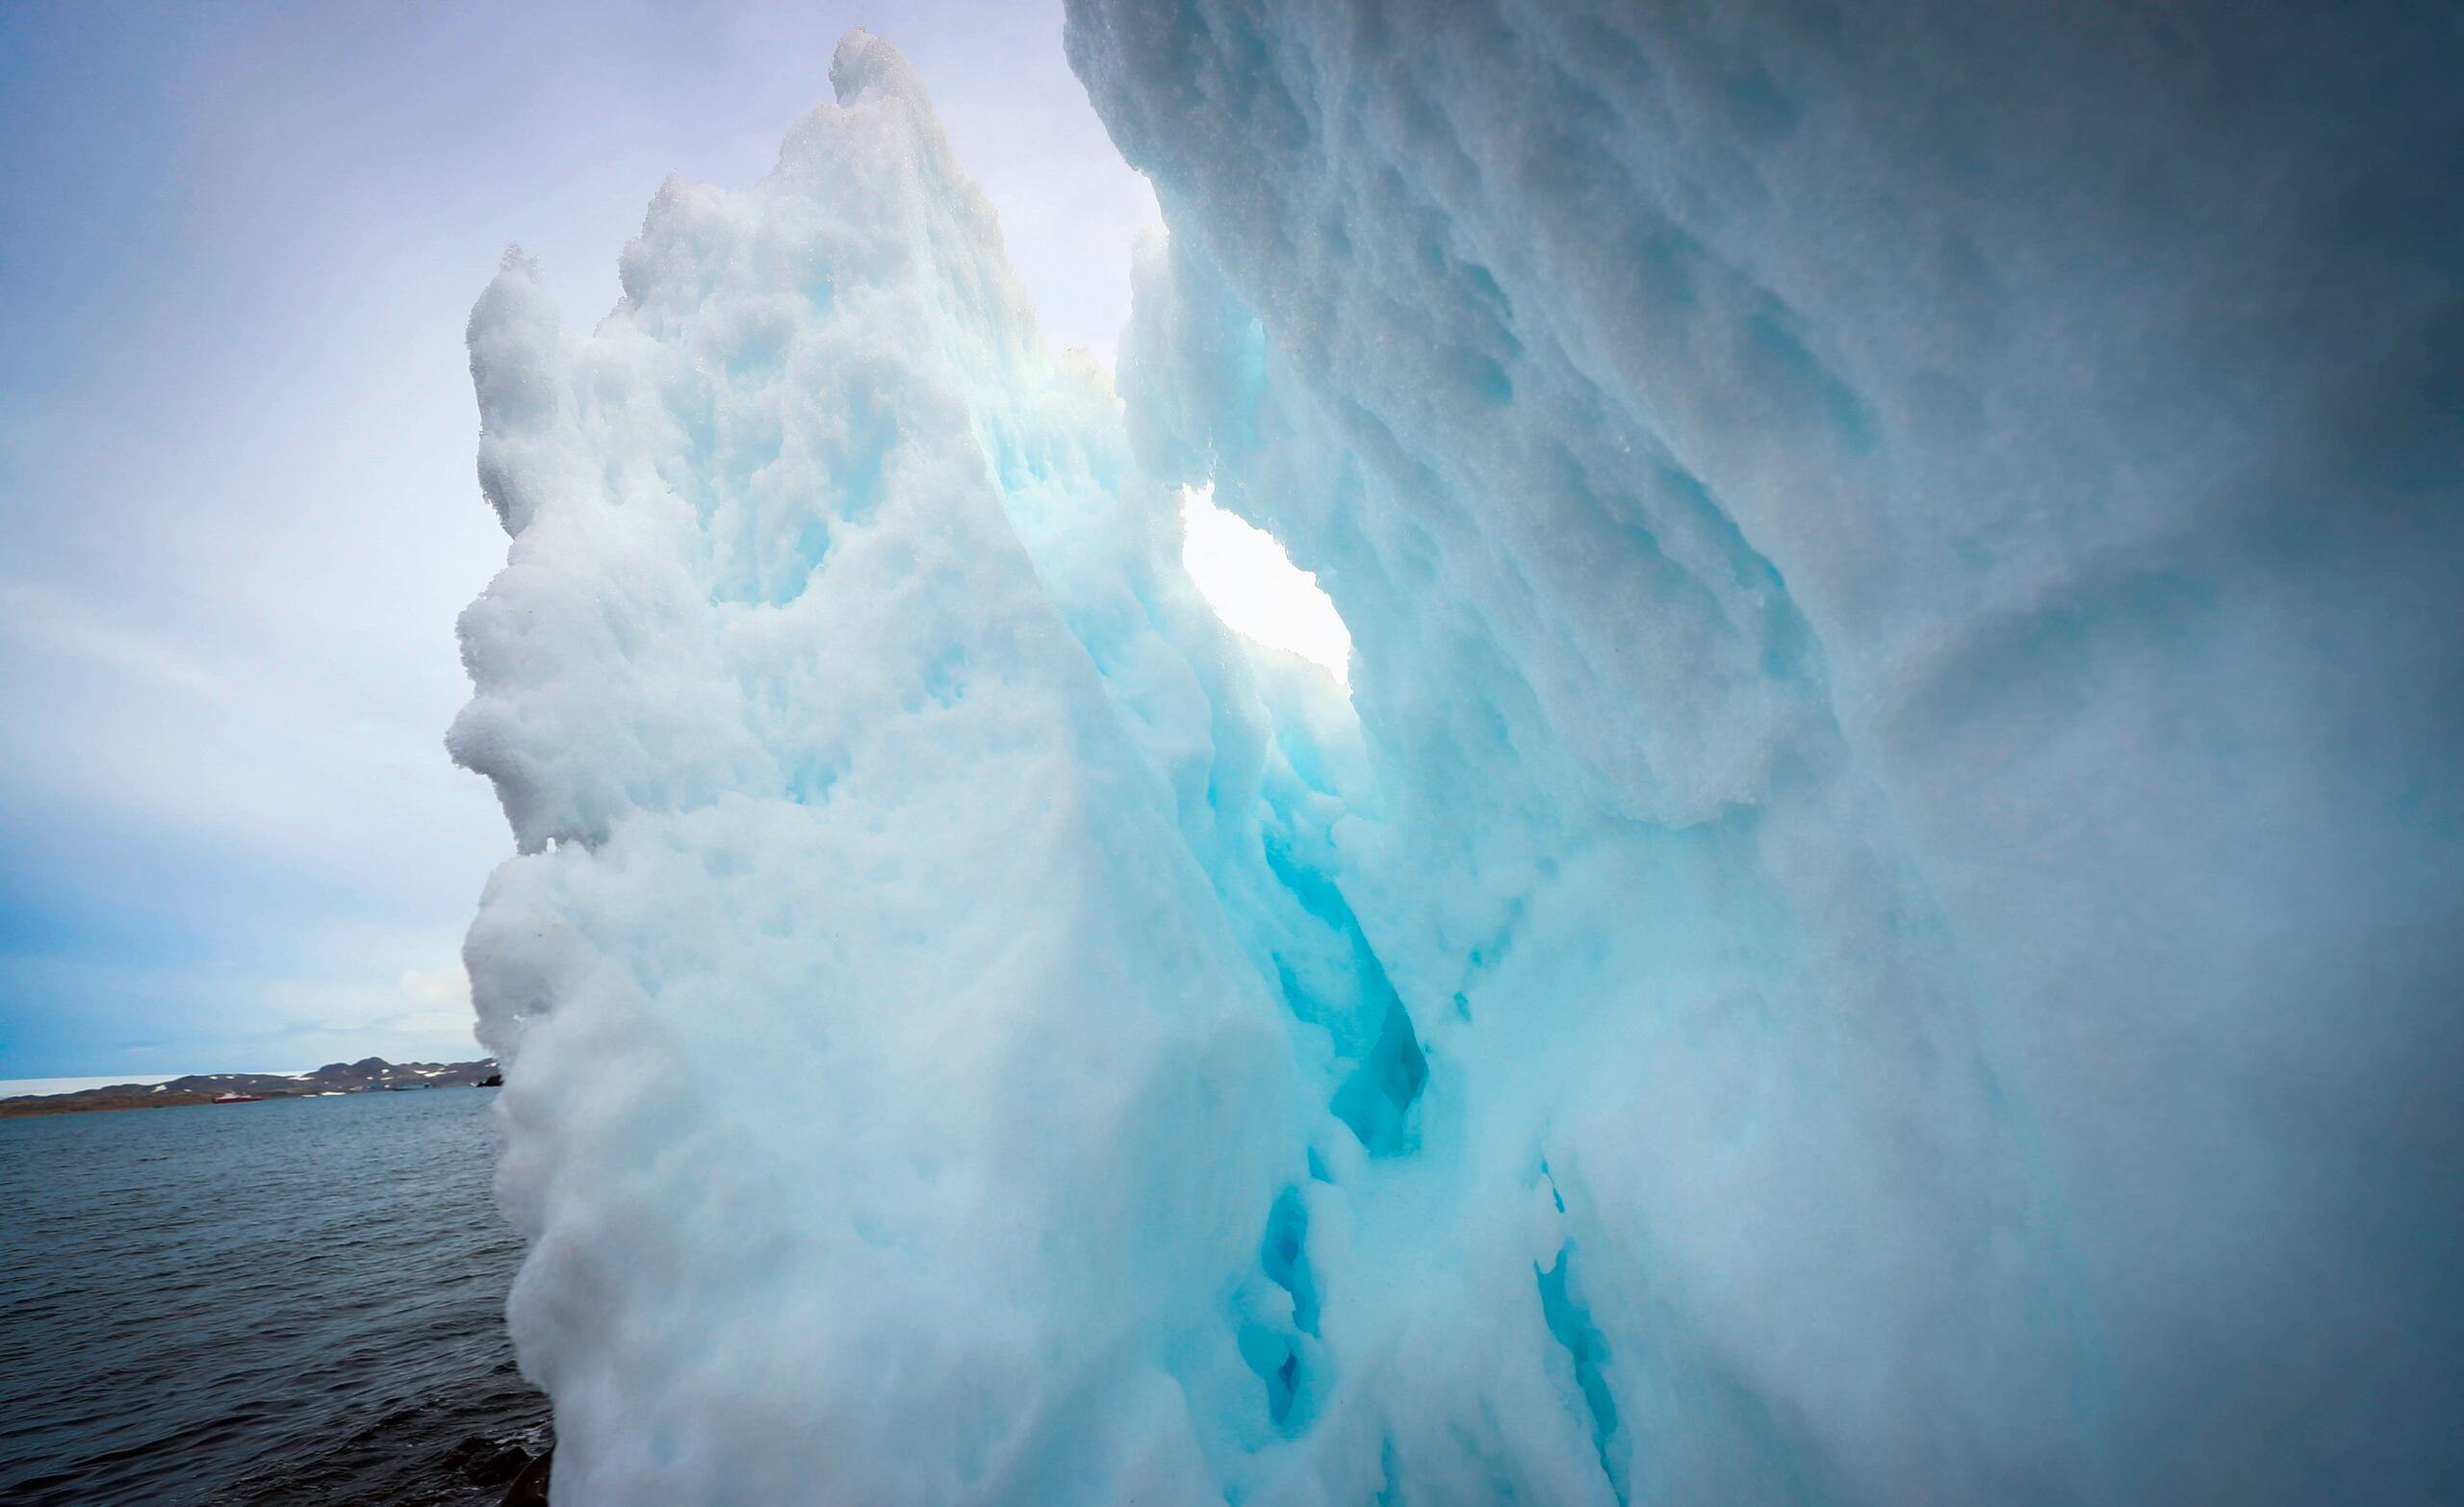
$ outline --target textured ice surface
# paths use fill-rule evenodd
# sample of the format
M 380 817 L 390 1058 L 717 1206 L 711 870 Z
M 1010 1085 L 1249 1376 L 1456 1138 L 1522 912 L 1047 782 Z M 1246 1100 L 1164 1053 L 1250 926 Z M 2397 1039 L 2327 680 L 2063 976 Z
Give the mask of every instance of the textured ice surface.
M 452 734 L 457 755 L 496 778 L 526 853 L 493 881 L 468 947 L 490 1037 L 516 1055 L 501 1192 L 536 1242 L 513 1301 L 517 1343 L 558 1405 L 560 1500 L 652 1503 L 1176 1499 L 1200 1476 L 1187 1395 L 1229 1397 L 1241 1371 L 1222 1311 L 1280 1189 L 1302 1174 L 1304 1116 L 1271 996 L 1225 924 L 1180 828 L 1175 783 L 1204 785 L 1208 698 L 1146 618 L 1205 615 L 1184 579 L 1141 600 L 1142 561 L 1168 557 L 1169 499 L 1143 518 L 1111 489 L 1124 459 L 1101 376 L 1043 353 L 984 203 L 961 176 L 907 66 L 884 42 L 854 38 L 833 68 L 839 98 L 798 126 L 772 176 L 742 194 L 669 184 L 623 261 L 624 304 L 586 339 L 559 331 L 526 265 L 511 261 L 473 317 L 485 483 L 515 535 L 511 564 L 464 620 L 477 695 Z M 1019 538 L 1040 533 L 1057 542 L 1044 578 Z
M 1142 248 L 1117 384 L 1044 350 L 992 224 L 894 51 L 859 33 L 768 180 L 740 193 L 671 183 L 623 260 L 624 301 L 589 337 L 565 333 L 515 258 L 473 316 L 483 484 L 514 536 L 509 567 L 464 619 L 475 696 L 452 745 L 497 781 L 524 852 L 493 880 L 468 948 L 487 1042 L 508 1060 L 502 1195 L 535 1241 L 512 1311 L 524 1361 L 557 1401 L 560 1499 L 603 1503 L 1373 1503 L 2429 1499 L 2459 1486 L 2458 1001 L 2464 993 L 2459 733 L 2459 115 L 2452 19 L 2390 6 L 2300 17 L 2211 7 L 1427 6 L 1078 0 L 1070 57 L 1172 227 Z M 1206 487 L 1318 575 L 1351 634 L 1350 689 L 1224 629 L 1181 569 L 1183 489 Z

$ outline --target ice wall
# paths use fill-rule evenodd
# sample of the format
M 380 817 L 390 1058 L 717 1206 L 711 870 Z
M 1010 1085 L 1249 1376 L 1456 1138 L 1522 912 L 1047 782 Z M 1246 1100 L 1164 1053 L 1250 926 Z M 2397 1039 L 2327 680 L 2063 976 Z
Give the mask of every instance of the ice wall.
M 513 537 L 508 566 L 462 623 L 475 693 L 450 742 L 498 785 L 522 852 L 492 880 L 467 949 L 486 1041 L 507 1060 L 501 1197 L 533 1240 L 511 1313 L 525 1367 L 556 1400 L 562 1503 L 1491 1503 L 2424 1499 L 2459 1484 L 2455 1060 L 2464 806 L 2457 788 L 2458 189 L 2452 25 L 2395 8 L 2305 19 L 2206 8 L 1410 6 L 1077 0 L 1070 58 L 1172 227 L 1142 248 L 1117 380 L 1043 347 L 996 232 L 895 51 L 857 33 L 769 178 L 741 192 L 670 183 L 622 260 L 623 300 L 589 336 L 565 332 L 517 254 L 473 315 L 483 487 Z M 1353 638 L 1349 685 L 1227 633 L 1179 566 L 1182 489 L 1206 486 L 1318 573 Z
M 1356 638 L 1355 695 L 1379 798 L 1344 830 L 1345 894 L 1429 1038 L 1432 1099 L 1461 1106 L 1442 1243 L 1468 1250 L 1464 1214 L 1543 1162 L 1566 1245 L 1514 1344 L 1564 1343 L 1554 1379 L 1622 1496 L 1685 1500 L 2424 1500 L 2463 1488 L 2464 1290 L 2453 1083 L 2464 984 L 2457 504 L 2464 456 L 2464 112 L 2454 17 L 2428 6 L 1311 5 L 1266 0 L 1071 0 L 1070 55 L 1127 158 L 1155 180 L 1174 239 L 1149 277 L 1121 373 L 1142 460 L 1272 529 L 1331 592 Z M 1487 1429 L 1492 1349 L 1455 1343 L 1449 1315 L 1404 1367 L 1424 1391 L 1372 1408 L 1406 1499 L 1476 1499 L 1476 1470 L 1530 1437 Z
M 1138 598 L 1142 526 L 1172 544 L 1168 497 L 1142 522 L 1110 486 L 1122 462 L 1116 408 L 1099 374 L 1044 353 L 982 199 L 961 175 L 905 62 L 860 33 L 833 66 L 838 98 L 797 126 L 771 176 L 743 193 L 669 183 L 622 260 L 624 301 L 589 337 L 565 334 L 518 255 L 481 299 L 470 327 L 485 489 L 514 536 L 509 564 L 462 622 L 475 697 L 451 732 L 455 755 L 497 781 L 524 853 L 492 880 L 467 949 L 486 1039 L 509 1060 L 500 1195 L 534 1241 L 511 1305 L 523 1363 L 556 1402 L 559 1501 L 673 1503 L 1187 1500 L 1211 1494 L 1189 1400 L 1254 1387 L 1225 1314 L 1280 1189 L 1303 1175 L 1300 1102 L 1275 1004 L 1225 924 L 1180 829 L 1175 782 L 1205 781 L 1208 701 L 1185 663 L 1165 662 Z M 1116 661 L 1111 691 L 1071 623 Z M 1084 538 L 1039 563 L 1019 539 Z M 1159 611 L 1204 612 L 1180 582 Z

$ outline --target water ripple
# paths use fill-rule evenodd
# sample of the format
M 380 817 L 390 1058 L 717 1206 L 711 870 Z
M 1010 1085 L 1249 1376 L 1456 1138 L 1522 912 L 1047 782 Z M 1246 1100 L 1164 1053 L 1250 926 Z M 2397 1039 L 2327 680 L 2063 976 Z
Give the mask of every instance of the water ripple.
M 0 1121 L 0 1501 L 33 1507 L 108 1502 L 439 1505 L 495 1499 L 453 1474 L 447 1453 L 473 1435 L 536 1445 L 547 1418 L 546 1403 L 514 1373 L 501 1308 L 522 1246 L 489 1202 L 491 1090 L 442 1090 Z

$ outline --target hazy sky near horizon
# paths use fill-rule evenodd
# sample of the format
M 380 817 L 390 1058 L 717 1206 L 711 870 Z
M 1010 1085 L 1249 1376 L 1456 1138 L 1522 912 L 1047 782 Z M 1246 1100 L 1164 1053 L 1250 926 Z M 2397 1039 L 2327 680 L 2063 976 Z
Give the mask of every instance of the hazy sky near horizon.
M 468 310 L 509 242 L 537 255 L 570 323 L 587 328 L 615 301 L 615 258 L 666 173 L 736 186 L 763 173 L 790 122 L 826 98 L 834 39 L 858 23 L 895 39 L 923 74 L 961 157 L 991 196 L 1050 338 L 1109 352 L 1127 309 L 1128 248 L 1154 202 L 1112 148 L 1061 54 L 1059 3 L 781 4 L 705 10 L 648 4 L 313 6 L 258 3 L 189 8 L 48 3 L 0 7 L 0 296 L 17 320 L 0 376 L 0 1079 L 301 1067 L 365 1056 L 473 1055 L 457 946 L 486 875 L 511 845 L 485 781 L 449 766 L 440 738 L 465 695 L 452 621 L 502 562 L 505 542 L 473 479 L 476 421 L 461 338 Z

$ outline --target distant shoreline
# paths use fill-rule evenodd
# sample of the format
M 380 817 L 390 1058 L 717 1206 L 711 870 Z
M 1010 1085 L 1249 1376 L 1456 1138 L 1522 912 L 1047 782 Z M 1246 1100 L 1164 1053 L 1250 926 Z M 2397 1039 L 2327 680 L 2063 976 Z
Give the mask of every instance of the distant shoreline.
M 305 1074 L 222 1074 L 190 1075 L 152 1085 L 128 1083 L 60 1093 L 19 1095 L 0 1100 L 0 1119 L 124 1110 L 156 1109 L 428 1088 L 492 1086 L 501 1083 L 500 1067 L 493 1058 L 459 1063 L 392 1063 L 376 1057 L 350 1063 L 332 1063 Z

